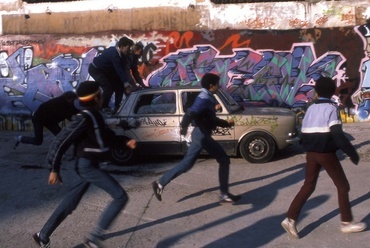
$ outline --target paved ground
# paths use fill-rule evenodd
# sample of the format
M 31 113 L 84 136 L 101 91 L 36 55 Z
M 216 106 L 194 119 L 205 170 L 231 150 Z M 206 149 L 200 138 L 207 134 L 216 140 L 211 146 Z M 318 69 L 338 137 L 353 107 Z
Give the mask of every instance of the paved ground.
M 131 201 L 105 236 L 105 246 L 111 248 L 122 247 L 130 248 L 173 247 L 179 248 L 200 247 L 235 247 L 314 248 L 321 247 L 350 248 L 370 247 L 369 227 L 364 233 L 352 234 L 342 234 L 339 230 L 339 219 L 335 189 L 325 172 L 321 173 L 317 189 L 304 208 L 298 223 L 301 239 L 297 240 L 288 237 L 280 225 L 289 204 L 301 185 L 304 174 L 304 154 L 299 146 L 292 146 L 277 155 L 274 161 L 264 164 L 250 164 L 239 158 L 233 158 L 230 176 L 231 192 L 244 196 L 237 205 L 218 204 L 218 190 L 217 167 L 214 160 L 205 157 L 200 159 L 192 170 L 171 182 L 165 189 L 162 202 L 157 201 L 152 192 L 151 182 L 174 165 L 180 158 L 147 158 L 144 164 L 125 168 L 109 165 L 105 169 L 109 170 L 128 192 Z M 40 229 L 76 178 L 72 169 L 72 162 L 65 161 L 62 173 L 64 186 L 47 186 L 48 171 L 43 168 L 45 156 L 52 137 L 48 134 L 43 146 L 37 147 L 22 144 L 17 150 L 13 150 L 13 136 L 18 133 L 1 131 L 0 136 L 0 248 L 37 247 L 32 243 L 31 235 Z M 369 208 L 370 204 L 369 180 L 370 174 L 370 156 L 369 123 L 344 124 L 345 129 L 351 137 L 362 159 L 358 166 L 353 166 L 346 156 L 342 162 L 352 186 L 350 195 L 355 219 L 364 221 L 370 224 Z M 92 226 L 110 198 L 100 190 L 92 187 L 88 192 L 77 209 L 57 230 L 51 238 L 53 248 L 82 247 L 81 242 Z

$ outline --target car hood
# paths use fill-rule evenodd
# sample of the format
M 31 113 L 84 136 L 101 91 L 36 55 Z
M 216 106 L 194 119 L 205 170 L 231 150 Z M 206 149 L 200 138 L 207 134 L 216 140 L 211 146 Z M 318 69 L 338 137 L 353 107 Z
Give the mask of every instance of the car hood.
M 295 115 L 294 112 L 289 109 L 285 108 L 275 107 L 248 107 L 243 110 L 243 114 L 250 115 L 283 115 L 290 116 Z

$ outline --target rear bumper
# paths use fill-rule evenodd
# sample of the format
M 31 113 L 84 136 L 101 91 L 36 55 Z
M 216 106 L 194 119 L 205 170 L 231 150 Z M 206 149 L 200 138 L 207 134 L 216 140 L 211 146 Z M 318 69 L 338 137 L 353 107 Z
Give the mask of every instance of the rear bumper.
M 298 137 L 295 137 L 288 139 L 285 141 L 289 144 L 299 144 L 299 143 L 301 139 Z

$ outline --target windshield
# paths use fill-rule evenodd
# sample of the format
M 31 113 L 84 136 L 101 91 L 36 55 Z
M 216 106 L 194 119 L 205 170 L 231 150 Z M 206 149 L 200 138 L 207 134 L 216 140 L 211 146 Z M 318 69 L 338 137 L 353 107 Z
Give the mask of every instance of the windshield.
M 239 105 L 233 98 L 230 94 L 223 89 L 221 88 L 219 88 L 217 92 L 217 95 L 223 102 L 229 110 L 230 113 L 235 112 L 241 110 L 241 109 Z

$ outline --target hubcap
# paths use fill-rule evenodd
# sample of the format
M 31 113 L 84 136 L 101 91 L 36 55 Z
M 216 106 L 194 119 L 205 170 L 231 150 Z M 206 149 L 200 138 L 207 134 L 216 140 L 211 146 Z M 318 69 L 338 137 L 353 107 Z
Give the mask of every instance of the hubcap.
M 249 152 L 251 156 L 255 157 L 259 157 L 265 153 L 266 149 L 265 141 L 264 143 L 263 140 L 259 139 L 255 139 L 257 140 L 253 140 L 249 145 Z

